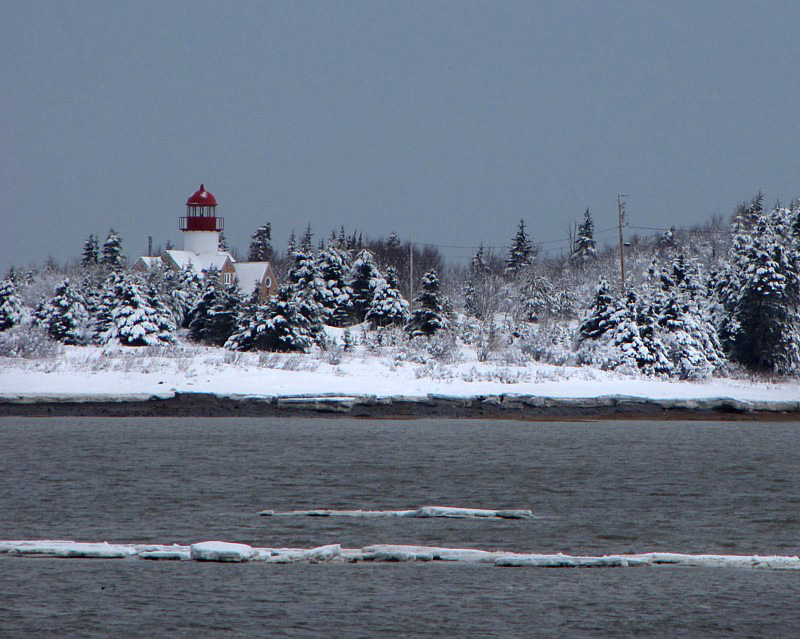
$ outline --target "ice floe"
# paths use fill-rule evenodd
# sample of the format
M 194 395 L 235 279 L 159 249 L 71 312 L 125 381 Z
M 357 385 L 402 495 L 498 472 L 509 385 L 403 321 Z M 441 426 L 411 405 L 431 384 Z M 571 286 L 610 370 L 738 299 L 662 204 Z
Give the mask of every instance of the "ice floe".
M 639 554 L 594 556 L 577 556 L 561 554 L 536 554 L 474 549 L 402 545 L 373 545 L 358 549 L 345 549 L 337 543 L 308 549 L 255 547 L 244 544 L 219 541 L 207 541 L 190 545 L 128 544 L 90 543 L 61 540 L 18 540 L 14 541 L 0 541 L 0 555 L 68 559 L 86 558 L 99 559 L 188 560 L 218 562 L 261 562 L 273 564 L 339 562 L 345 563 L 368 562 L 443 562 L 483 564 L 501 567 L 542 567 L 553 568 L 673 566 L 800 571 L 800 559 L 796 556 L 692 554 L 658 552 Z
M 263 510 L 259 514 L 263 516 L 304 516 L 327 517 L 333 516 L 352 517 L 398 517 L 421 518 L 433 518 L 437 517 L 448 518 L 513 519 L 529 519 L 533 517 L 531 510 L 498 510 L 429 506 L 425 506 L 411 510 L 342 510 L 322 509 L 279 512 L 271 510 Z

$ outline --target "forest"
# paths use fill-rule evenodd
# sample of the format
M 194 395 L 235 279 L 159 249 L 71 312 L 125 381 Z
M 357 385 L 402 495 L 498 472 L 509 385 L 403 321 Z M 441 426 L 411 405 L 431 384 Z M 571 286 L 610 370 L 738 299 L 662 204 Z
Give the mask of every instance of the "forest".
M 560 255 L 546 254 L 521 219 L 505 250 L 478 248 L 469 263 L 448 263 L 434 245 L 413 244 L 394 235 L 373 239 L 341 228 L 316 241 L 309 226 L 299 238 L 293 233 L 284 252 L 273 249 L 269 222 L 254 231 L 248 253 L 249 261 L 270 261 L 279 277 L 278 293 L 265 300 L 232 284 L 224 285 L 218 272 L 175 271 L 157 266 L 142 274 L 129 269 L 120 236 L 111 229 L 103 243 L 92 233 L 70 264 L 49 263 L 33 269 L 11 268 L 0 284 L 0 357 L 47 358 L 66 346 L 172 347 L 189 342 L 233 351 L 300 352 L 330 358 L 352 351 L 448 363 L 468 355 L 479 361 L 540 362 L 565 366 L 585 366 L 639 376 L 699 380 L 718 375 L 797 376 L 800 369 L 800 201 L 766 208 L 762 193 L 737 206 L 728 221 L 716 218 L 695 227 L 630 237 L 624 246 L 625 280 L 621 278 L 619 246 L 598 247 L 592 214 L 587 208 L 572 234 L 570 250 Z

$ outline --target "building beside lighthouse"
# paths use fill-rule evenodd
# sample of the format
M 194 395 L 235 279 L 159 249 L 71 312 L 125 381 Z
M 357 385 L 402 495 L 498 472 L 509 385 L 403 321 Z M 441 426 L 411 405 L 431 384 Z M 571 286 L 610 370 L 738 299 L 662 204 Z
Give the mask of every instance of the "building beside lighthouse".
M 218 270 L 223 284 L 237 283 L 244 294 L 248 295 L 257 289 L 261 300 L 265 300 L 278 289 L 272 267 L 269 262 L 237 262 L 231 254 L 219 249 L 220 232 L 224 230 L 224 218 L 217 216 L 217 199 L 201 184 L 199 189 L 189 197 L 186 202 L 185 215 L 179 219 L 179 227 L 182 233 L 183 250 L 168 249 L 160 256 L 142 256 L 130 268 L 144 273 L 159 264 L 177 271 L 190 267 L 202 278 L 206 272 L 212 268 Z

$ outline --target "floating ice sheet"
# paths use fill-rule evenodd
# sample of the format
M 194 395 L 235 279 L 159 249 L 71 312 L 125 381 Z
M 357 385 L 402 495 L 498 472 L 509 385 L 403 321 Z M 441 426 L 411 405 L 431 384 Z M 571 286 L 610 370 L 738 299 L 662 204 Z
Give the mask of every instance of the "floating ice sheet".
M 546 567 L 550 568 L 663 566 L 672 565 L 695 567 L 723 567 L 800 571 L 800 558 L 794 556 L 651 553 L 623 555 L 579 556 L 560 554 L 537 554 L 457 548 L 399 545 L 373 545 L 358 549 L 345 549 L 336 544 L 307 549 L 291 548 L 260 548 L 244 544 L 215 541 L 200 542 L 189 546 L 152 544 L 146 545 L 74 542 L 63 540 L 21 540 L 17 541 L 0 541 L 0 555 L 27 557 L 114 559 L 185 560 L 221 562 L 263 562 L 272 564 L 336 562 L 443 562 L 484 564 L 502 567 Z
M 271 510 L 263 510 L 259 514 L 263 516 L 306 516 L 327 517 L 334 516 L 367 518 L 372 517 L 394 517 L 427 518 L 440 517 L 444 518 L 497 519 L 528 519 L 533 517 L 531 510 L 498 510 L 428 506 L 424 506 L 413 510 L 342 510 L 322 509 L 279 512 Z

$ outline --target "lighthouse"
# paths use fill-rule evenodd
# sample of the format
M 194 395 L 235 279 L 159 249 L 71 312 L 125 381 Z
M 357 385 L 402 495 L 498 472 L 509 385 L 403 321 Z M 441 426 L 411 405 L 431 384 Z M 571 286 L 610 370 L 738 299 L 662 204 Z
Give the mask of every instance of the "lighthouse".
M 180 218 L 180 229 L 183 233 L 184 250 L 192 252 L 199 255 L 204 254 L 216 254 L 219 250 L 219 233 L 224 229 L 224 218 L 216 216 L 217 201 L 215 197 L 201 184 L 199 189 L 189 197 L 186 203 L 186 216 Z

